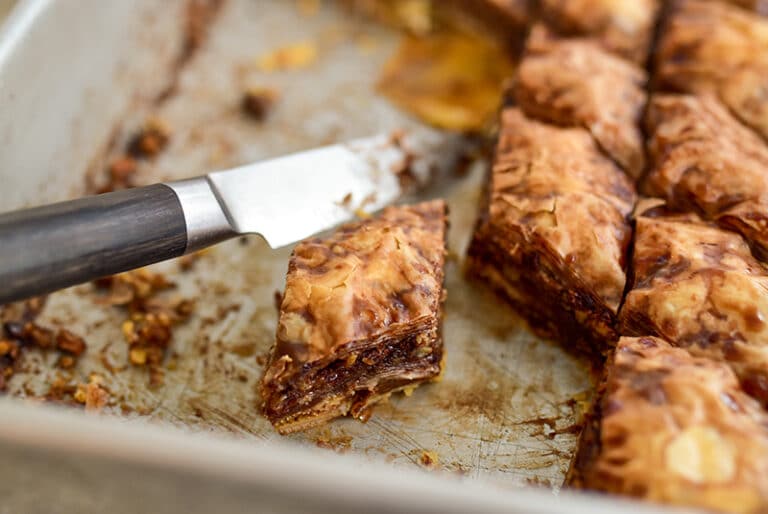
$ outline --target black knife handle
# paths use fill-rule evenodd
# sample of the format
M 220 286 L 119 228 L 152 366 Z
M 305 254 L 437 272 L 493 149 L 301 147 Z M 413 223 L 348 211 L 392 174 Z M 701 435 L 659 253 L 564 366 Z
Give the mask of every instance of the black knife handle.
M 0 304 L 41 294 L 143 266 L 184 254 L 188 245 L 187 225 L 182 204 L 173 188 L 163 184 L 125 190 L 8 213 L 0 215 Z

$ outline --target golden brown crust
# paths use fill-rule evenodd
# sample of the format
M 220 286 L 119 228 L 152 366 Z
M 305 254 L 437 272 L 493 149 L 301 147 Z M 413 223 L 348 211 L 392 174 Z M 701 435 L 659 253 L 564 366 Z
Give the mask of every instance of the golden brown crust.
M 634 277 L 633 289 L 627 295 L 620 313 L 621 333 L 627 335 L 656 335 L 686 349 L 694 355 L 725 362 L 731 366 L 747 391 L 763 403 L 768 401 L 768 272 L 751 254 L 749 247 L 739 235 L 701 221 L 695 214 L 656 217 L 662 207 L 637 215 L 632 269 Z
M 768 250 L 768 146 L 756 135 L 737 121 L 719 101 L 708 95 L 698 97 L 687 95 L 655 95 L 650 102 L 647 120 L 651 164 L 646 186 L 650 194 L 662 196 L 676 209 L 696 211 L 704 217 L 740 231 L 764 255 Z
M 768 33 L 768 19 L 727 3 L 712 1 L 678 0 L 669 17 L 656 52 L 656 79 L 659 87 L 681 92 L 712 93 L 718 96 L 738 118 L 761 134 L 764 138 L 768 138 Z
M 593 439 L 581 442 L 592 445 L 592 459 L 576 463 L 584 467 L 578 471 L 580 487 L 633 496 L 653 501 L 740 513 L 763 512 L 768 508 L 768 417 L 758 404 L 742 391 L 734 375 L 726 365 L 708 359 L 698 358 L 657 338 L 621 338 L 613 358 L 609 361 L 607 376 L 599 402 L 601 418 L 597 421 Z
M 343 226 L 329 236 L 309 239 L 297 245 L 291 258 L 280 310 L 276 339 L 262 383 L 266 414 L 282 433 L 304 428 L 314 421 L 345 414 L 351 409 L 361 411 L 370 403 L 371 398 L 407 384 L 431 378 L 439 374 L 441 352 L 440 319 L 442 306 L 447 210 L 445 203 L 440 200 L 416 205 L 386 208 L 377 218 Z
M 607 52 L 593 42 L 583 39 L 555 39 L 544 26 L 537 25 L 532 30 L 527 42 L 525 54 L 519 66 L 514 86 L 515 101 L 528 116 L 565 126 L 580 126 L 588 129 L 601 147 L 633 177 L 638 178 L 644 167 L 643 137 L 639 126 L 647 96 L 644 90 L 647 77 L 642 69 Z
M 646 61 L 653 33 L 656 15 L 659 9 L 659 0 L 541 0 L 541 15 L 549 26 L 562 35 L 587 36 L 594 39 L 607 49 L 642 66 Z
M 582 350 L 601 350 L 615 338 L 613 326 L 625 284 L 624 259 L 631 232 L 627 219 L 635 200 L 634 188 L 624 173 L 609 159 L 602 154 L 587 131 L 580 128 L 561 128 L 531 120 L 516 108 L 507 108 L 502 112 L 501 129 L 490 180 L 487 206 L 483 209 L 468 252 L 468 272 L 488 282 L 511 301 L 531 323 L 535 329 L 562 340 L 572 347 L 583 345 Z

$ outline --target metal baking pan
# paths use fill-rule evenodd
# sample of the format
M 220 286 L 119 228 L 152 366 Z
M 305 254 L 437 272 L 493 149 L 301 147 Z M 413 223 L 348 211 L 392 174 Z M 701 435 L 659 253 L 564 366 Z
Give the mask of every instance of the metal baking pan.
M 120 330 L 121 315 L 115 308 L 98 303 L 91 285 L 51 294 L 39 323 L 83 334 L 89 346 L 75 373 L 102 373 L 117 404 L 96 417 L 26 400 L 44 394 L 57 372 L 51 356 L 29 352 L 0 408 L 0 512 L 125 512 L 150 509 L 156 512 L 251 511 L 376 512 L 637 512 L 639 506 L 608 498 L 557 492 L 576 443 L 578 410 L 591 389 L 587 368 L 553 344 L 534 338 L 504 304 L 462 280 L 459 257 L 448 265 L 445 328 L 446 372 L 442 381 L 378 406 L 368 423 L 345 419 L 305 433 L 281 438 L 258 413 L 256 383 L 262 373 L 258 358 L 271 346 L 276 320 L 272 293 L 282 288 L 289 251 L 272 251 L 256 237 L 221 245 L 202 255 L 190 271 L 180 272 L 176 262 L 156 266 L 178 284 L 177 293 L 197 300 L 194 316 L 176 331 L 172 347 L 175 365 L 166 370 L 164 386 L 149 388 L 146 370 L 131 367 L 111 373 L 103 362 L 126 363 L 126 350 Z M 181 178 L 287 152 L 415 124 L 374 92 L 377 72 L 398 41 L 395 32 L 348 17 L 327 1 L 315 15 L 301 15 L 295 2 L 286 0 L 226 0 L 205 42 L 185 63 L 177 60 L 184 40 L 186 0 L 23 0 L 10 15 L 0 35 L 0 186 L 3 211 L 82 195 L 144 118 L 160 115 L 172 128 L 171 146 L 157 159 L 138 170 L 139 183 Z M 450 247 L 460 257 L 469 236 L 479 195 L 482 166 L 475 166 L 460 184 L 443 190 L 451 209 Z M 309 42 L 319 50 L 316 62 L 303 69 L 268 73 L 253 65 L 260 54 L 299 42 Z M 260 125 L 242 116 L 237 108 L 240 95 L 249 84 L 279 89 L 282 97 L 269 121 Z M 439 463 L 424 471 L 420 457 L 428 451 Z

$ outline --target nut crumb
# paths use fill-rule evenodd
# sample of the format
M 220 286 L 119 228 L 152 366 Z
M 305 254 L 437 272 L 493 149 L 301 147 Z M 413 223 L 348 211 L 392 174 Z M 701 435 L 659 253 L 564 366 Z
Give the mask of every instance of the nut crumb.
M 144 269 L 140 269 L 104 278 L 95 282 L 98 287 L 109 289 L 109 294 L 102 298 L 103 303 L 126 307 L 126 317 L 121 326 L 124 339 L 129 346 L 128 357 L 129 363 L 135 366 L 149 366 L 150 385 L 162 385 L 164 372 L 160 369 L 173 336 L 173 327 L 187 319 L 194 309 L 194 302 L 187 299 L 162 299 L 157 297 L 160 293 L 174 286 L 173 282 L 168 281 L 163 275 L 154 273 Z
M 141 130 L 131 138 L 127 146 L 128 153 L 135 158 L 151 158 L 156 156 L 165 149 L 170 139 L 171 131 L 167 123 L 159 117 L 150 117 L 146 121 Z
M 355 216 L 361 219 L 368 219 L 372 217 L 372 215 L 363 209 L 362 208 L 358 208 L 354 210 L 354 212 Z
M 258 58 L 256 64 L 259 70 L 266 72 L 285 71 L 300 69 L 308 67 L 315 62 L 318 56 L 318 49 L 316 43 L 309 41 L 304 41 L 296 43 L 274 50 L 263 55 Z
M 279 98 L 279 93 L 274 89 L 262 87 L 251 87 L 243 94 L 241 102 L 241 109 L 247 116 L 256 121 L 264 121 L 268 116 Z
M 56 344 L 58 349 L 69 353 L 76 358 L 86 351 L 86 344 L 83 339 L 66 329 L 61 329 L 56 336 Z
M 419 461 L 421 465 L 430 468 L 436 467 L 438 464 L 438 456 L 436 452 L 424 450 L 421 454 Z

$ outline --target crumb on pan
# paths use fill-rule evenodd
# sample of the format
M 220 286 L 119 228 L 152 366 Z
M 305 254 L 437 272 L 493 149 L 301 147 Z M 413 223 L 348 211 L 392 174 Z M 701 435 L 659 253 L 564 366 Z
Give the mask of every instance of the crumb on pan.
M 272 110 L 276 102 L 279 98 L 279 94 L 277 90 L 265 87 L 251 87 L 244 92 L 241 101 L 241 108 L 244 114 L 256 121 L 264 121 L 268 116 Z
M 437 452 L 424 450 L 421 453 L 419 460 L 420 464 L 425 467 L 429 468 L 433 468 L 437 466 L 439 461 Z
M 256 65 L 259 70 L 265 72 L 288 71 L 302 69 L 310 66 L 317 60 L 319 52 L 317 44 L 312 41 L 300 41 L 268 52 L 258 57 L 256 61 Z
M 55 330 L 40 325 L 35 320 L 41 311 L 45 299 L 35 298 L 24 302 L 20 302 L 8 309 L 0 312 L 0 321 L 2 325 L 0 329 L 0 392 L 7 390 L 8 381 L 18 369 L 25 352 L 30 349 L 35 349 L 46 352 L 56 350 L 60 353 L 55 366 L 61 369 L 73 369 L 77 364 L 78 358 L 86 351 L 87 345 L 84 339 L 70 330 L 62 328 Z
M 97 374 L 91 374 L 87 383 L 79 383 L 73 395 L 73 399 L 78 403 L 83 405 L 86 412 L 100 412 L 109 402 L 110 396 L 108 390 L 102 386 L 103 378 Z
M 130 155 L 136 158 L 151 158 L 157 156 L 160 152 L 164 150 L 170 140 L 171 132 L 169 125 L 163 119 L 154 116 L 147 119 L 142 127 L 130 140 L 127 146 L 127 150 Z
M 110 160 L 107 167 L 106 180 L 95 192 L 99 194 L 135 187 L 135 179 L 139 166 L 139 160 L 152 158 L 158 155 L 168 144 L 171 132 L 167 123 L 158 117 L 150 117 L 145 122 L 143 127 L 129 139 L 123 152 Z
M 159 297 L 160 293 L 175 286 L 164 275 L 151 272 L 146 269 L 140 269 L 100 279 L 94 283 L 99 287 L 108 291 L 101 301 L 111 305 L 125 307 L 127 316 L 121 326 L 124 339 L 129 346 L 128 355 L 129 363 L 135 366 L 145 366 L 149 368 L 150 382 L 153 386 L 163 384 L 164 373 L 161 368 L 168 348 L 172 340 L 174 327 L 189 318 L 195 304 L 189 299 L 169 299 Z

